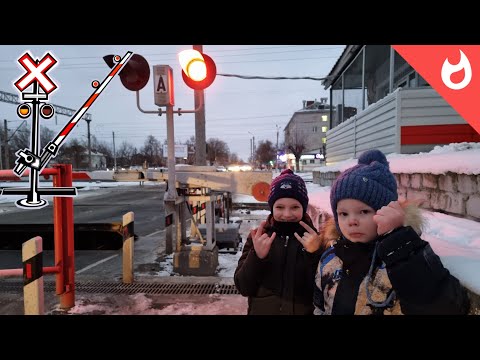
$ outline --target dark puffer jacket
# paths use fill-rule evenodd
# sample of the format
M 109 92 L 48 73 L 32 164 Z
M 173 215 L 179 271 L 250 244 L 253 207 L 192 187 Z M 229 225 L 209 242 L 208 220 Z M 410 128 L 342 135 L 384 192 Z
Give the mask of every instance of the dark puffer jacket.
M 312 253 L 307 252 L 293 234 L 295 232 L 300 235 L 307 231 L 297 223 L 293 223 L 288 228 L 281 230 L 276 227 L 272 215 L 268 216 L 265 232 L 270 235 L 275 231 L 277 235 L 273 241 L 267 257 L 263 259 L 258 258 L 255 252 L 251 235 L 247 239 L 237 266 L 234 276 L 235 285 L 241 294 L 248 297 L 248 315 L 312 315 L 314 310 L 313 301 L 314 281 L 315 273 L 322 250 Z M 311 219 L 306 213 L 302 220 L 315 230 Z
M 394 315 L 398 314 L 413 315 L 459 315 L 469 313 L 470 302 L 465 289 L 460 283 L 443 265 L 438 255 L 434 253 L 429 243 L 421 239 L 419 235 L 424 224 L 418 208 L 410 205 L 403 205 L 406 211 L 406 226 L 398 228 L 387 235 L 382 236 L 370 243 L 353 243 L 344 238 L 340 238 L 322 255 L 318 268 L 314 298 L 315 314 L 324 315 L 350 315 L 355 314 Z M 328 220 L 321 233 L 333 234 L 336 224 Z M 371 261 L 375 258 L 373 266 Z

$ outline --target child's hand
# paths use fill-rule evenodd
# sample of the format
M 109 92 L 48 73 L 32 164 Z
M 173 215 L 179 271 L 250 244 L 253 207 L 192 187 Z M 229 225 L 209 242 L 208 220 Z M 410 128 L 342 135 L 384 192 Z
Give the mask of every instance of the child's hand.
M 376 212 L 373 218 L 377 225 L 377 231 L 378 235 L 383 235 L 395 229 L 404 225 L 405 217 L 405 211 L 401 206 L 398 201 L 391 201 L 388 206 L 384 206 Z
M 257 256 L 261 259 L 263 259 L 267 256 L 274 238 L 275 238 L 277 232 L 273 232 L 269 238 L 268 234 L 264 233 L 264 228 L 267 222 L 263 220 L 260 225 L 256 230 L 252 230 L 251 234 L 255 252 Z
M 302 244 L 304 248 L 307 252 L 312 253 L 316 251 L 320 248 L 321 242 L 321 240 L 320 235 L 315 232 L 309 225 L 302 221 L 298 222 L 308 231 L 304 233 L 302 237 L 295 232 L 294 234 L 298 241 Z

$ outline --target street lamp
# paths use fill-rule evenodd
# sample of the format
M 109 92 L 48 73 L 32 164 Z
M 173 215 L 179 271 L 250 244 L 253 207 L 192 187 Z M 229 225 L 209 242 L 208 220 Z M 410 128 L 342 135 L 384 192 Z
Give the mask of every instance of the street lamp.
M 251 144 L 251 161 L 255 166 L 255 151 L 256 153 L 255 144 L 255 138 L 254 134 L 249 131 L 247 132 L 252 135 Z

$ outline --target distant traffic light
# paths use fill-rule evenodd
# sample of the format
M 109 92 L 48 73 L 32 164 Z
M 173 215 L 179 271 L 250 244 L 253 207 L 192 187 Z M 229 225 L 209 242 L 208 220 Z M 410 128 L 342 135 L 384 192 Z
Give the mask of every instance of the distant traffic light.
M 207 55 L 196 50 L 188 49 L 179 53 L 179 60 L 182 67 L 182 77 L 187 86 L 195 90 L 203 90 L 212 84 L 215 79 L 217 72 L 215 62 Z
M 119 73 L 119 76 L 122 83 L 128 90 L 134 91 L 138 91 L 142 89 L 147 84 L 150 77 L 150 68 L 148 63 L 144 57 L 134 53 Z M 121 58 L 117 55 L 107 55 L 103 57 L 104 60 L 110 68 L 113 68 L 116 64 Z

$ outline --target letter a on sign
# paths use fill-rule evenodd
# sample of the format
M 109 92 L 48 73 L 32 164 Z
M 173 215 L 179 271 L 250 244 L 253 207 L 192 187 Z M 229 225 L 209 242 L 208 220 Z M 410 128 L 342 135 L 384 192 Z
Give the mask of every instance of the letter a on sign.
M 156 91 L 162 93 L 166 92 L 167 91 L 164 80 L 163 76 L 160 76 L 159 79 Z
M 154 83 L 154 98 L 156 106 L 173 106 L 174 104 L 173 74 L 172 68 L 167 65 L 153 65 Z

